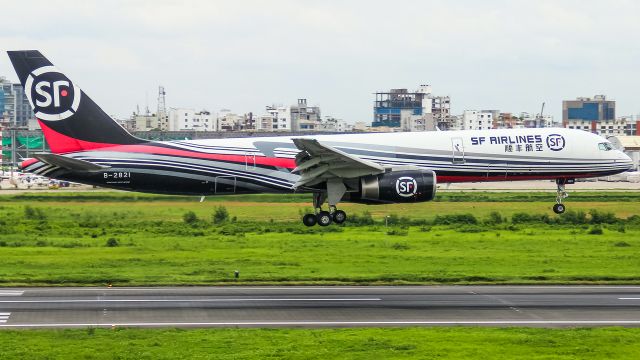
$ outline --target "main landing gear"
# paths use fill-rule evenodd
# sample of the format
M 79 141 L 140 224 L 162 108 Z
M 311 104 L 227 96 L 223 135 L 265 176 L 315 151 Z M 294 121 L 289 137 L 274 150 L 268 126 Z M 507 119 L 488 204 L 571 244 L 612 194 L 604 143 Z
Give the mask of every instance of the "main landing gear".
M 319 193 L 314 193 L 313 196 L 314 213 L 304 215 L 302 220 L 304 225 L 309 226 L 319 225 L 322 226 L 327 226 L 332 223 L 341 224 L 345 222 L 347 217 L 346 212 L 337 209 L 335 205 L 329 205 L 329 211 L 322 210 L 322 205 L 325 201 L 327 197 L 326 193 L 321 192 Z
M 562 203 L 563 199 L 567 198 L 568 194 L 565 189 L 565 184 L 571 184 L 575 183 L 575 179 L 556 179 L 557 189 L 556 203 L 553 207 L 553 211 L 557 214 L 561 214 L 565 212 L 566 208 L 564 204 Z
M 346 191 L 346 187 L 340 179 L 331 179 L 327 181 L 327 190 L 313 193 L 313 200 L 314 214 L 307 214 L 303 216 L 303 224 L 310 227 L 317 224 L 321 226 L 327 226 L 332 223 L 341 224 L 345 222 L 347 218 L 346 212 L 337 209 L 337 205 Z M 322 210 L 322 206 L 326 201 L 329 205 L 329 211 Z

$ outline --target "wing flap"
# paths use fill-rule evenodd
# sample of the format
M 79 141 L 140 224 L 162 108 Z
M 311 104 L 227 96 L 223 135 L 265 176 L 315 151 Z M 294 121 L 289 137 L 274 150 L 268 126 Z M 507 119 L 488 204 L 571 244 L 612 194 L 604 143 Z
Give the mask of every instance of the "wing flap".
M 292 141 L 301 152 L 296 158 L 297 167 L 293 171 L 302 175 L 293 187 L 296 188 L 307 185 L 314 185 L 333 178 L 355 178 L 368 175 L 383 173 L 386 170 L 381 165 L 352 155 L 325 144 L 320 143 L 317 139 L 297 138 Z

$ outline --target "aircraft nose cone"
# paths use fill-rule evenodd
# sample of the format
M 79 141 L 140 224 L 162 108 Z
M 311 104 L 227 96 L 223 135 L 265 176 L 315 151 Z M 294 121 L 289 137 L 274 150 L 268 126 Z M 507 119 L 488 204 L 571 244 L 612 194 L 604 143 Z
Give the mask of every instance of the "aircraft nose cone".
M 619 152 L 617 159 L 616 158 L 617 162 L 622 163 L 626 165 L 630 168 L 633 166 L 633 161 L 628 155 L 621 151 L 617 151 Z

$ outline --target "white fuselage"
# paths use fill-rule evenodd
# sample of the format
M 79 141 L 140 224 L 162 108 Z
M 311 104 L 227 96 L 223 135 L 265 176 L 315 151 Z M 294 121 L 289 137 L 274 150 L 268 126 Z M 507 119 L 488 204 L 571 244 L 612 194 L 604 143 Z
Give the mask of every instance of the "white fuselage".
M 629 170 L 632 165 L 631 159 L 622 152 L 614 149 L 606 139 L 584 131 L 559 128 L 386 133 L 370 133 L 305 136 L 355 157 L 379 164 L 388 169 L 412 168 L 433 171 L 439 183 L 553 179 L 562 180 L 610 175 Z M 71 181 L 136 191 L 188 194 L 207 194 L 285 192 L 294 191 L 294 186 L 301 176 L 291 171 L 296 167 L 295 157 L 300 151 L 291 140 L 296 137 L 272 136 L 222 139 L 151 142 L 138 145 L 121 145 L 65 154 L 65 156 L 105 166 L 105 171 L 75 172 L 41 162 L 29 162 L 24 170 L 38 174 Z
M 621 172 L 629 169 L 632 164 L 631 159 L 621 151 L 613 149 L 607 140 L 597 135 L 579 130 L 559 128 L 515 129 L 381 133 L 369 133 L 334 135 L 311 135 L 303 137 L 313 138 L 346 152 L 389 167 L 407 165 L 434 170 L 442 182 L 497 180 L 518 180 L 542 178 L 574 178 L 596 176 L 600 174 Z M 293 158 L 298 151 L 293 145 L 290 137 L 249 137 L 243 138 L 186 141 L 173 144 L 190 149 L 199 145 L 199 151 L 235 154 L 243 152 L 260 156 L 273 156 L 283 158 Z

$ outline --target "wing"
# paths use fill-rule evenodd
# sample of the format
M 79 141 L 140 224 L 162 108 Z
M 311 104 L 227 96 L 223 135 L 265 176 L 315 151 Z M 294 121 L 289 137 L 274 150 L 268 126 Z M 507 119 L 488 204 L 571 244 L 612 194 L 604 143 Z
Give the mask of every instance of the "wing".
M 296 157 L 296 168 L 292 171 L 301 175 L 300 179 L 294 184 L 294 189 L 303 186 L 310 186 L 335 178 L 345 179 L 377 174 L 382 173 L 386 170 L 380 165 L 370 161 L 362 159 L 321 143 L 315 139 L 299 138 L 292 140 L 297 148 L 301 150 Z

